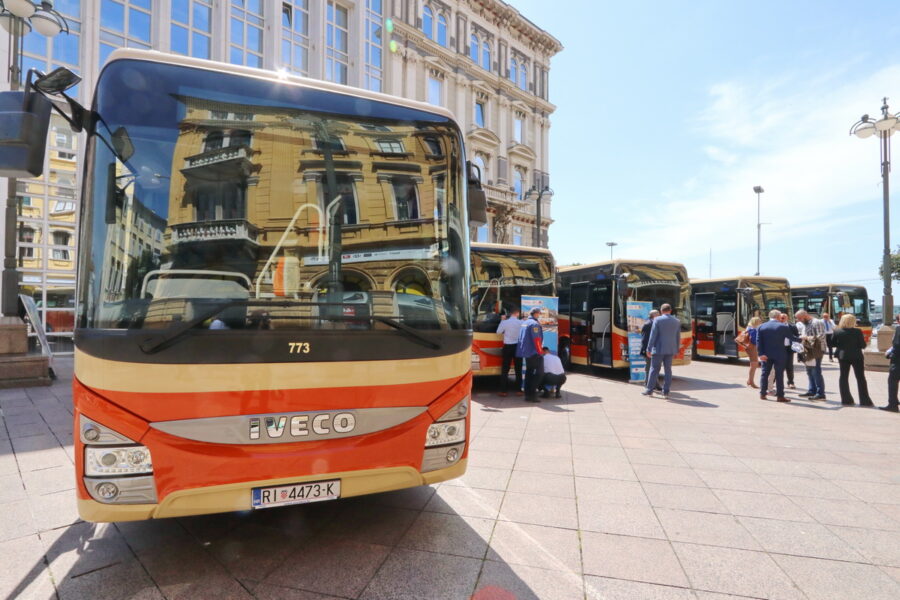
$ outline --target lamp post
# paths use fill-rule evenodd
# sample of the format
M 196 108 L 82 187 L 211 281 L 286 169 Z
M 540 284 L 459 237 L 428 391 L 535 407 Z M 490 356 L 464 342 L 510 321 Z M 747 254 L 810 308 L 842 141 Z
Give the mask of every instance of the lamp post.
M 534 246 L 539 247 L 543 247 L 543 243 L 541 227 L 542 223 L 542 198 L 546 195 L 549 199 L 554 194 L 553 190 L 548 186 L 544 186 L 541 190 L 537 190 L 536 186 L 532 186 L 525 195 L 525 200 L 529 201 L 534 197 L 536 204 L 536 217 L 535 221 Z
M 619 244 L 615 242 L 606 242 L 606 244 L 610 249 L 610 259 L 612 262 L 613 258 L 613 248 Z
M 876 121 L 866 113 L 850 128 L 850 134 L 864 139 L 877 134 L 880 139 L 880 151 L 882 175 L 883 201 L 883 226 L 884 238 L 882 271 L 883 281 L 883 317 L 886 324 L 893 321 L 893 300 L 891 282 L 891 267 L 889 221 L 889 183 L 890 161 L 890 147 L 889 138 L 895 131 L 900 130 L 900 119 L 897 114 L 890 114 L 886 97 L 881 108 L 882 117 Z
M 32 29 L 48 37 L 52 37 L 63 31 L 68 34 L 69 30 L 67 22 L 53 7 L 52 0 L 43 0 L 39 7 L 28 0 L 0 0 L 0 24 L 9 34 L 9 43 L 10 51 L 8 67 L 9 87 L 10 91 L 18 91 L 21 78 L 21 63 L 23 39 L 26 32 Z M 16 265 L 17 181 L 11 176 L 8 180 L 4 230 L 5 237 L 2 279 L 2 297 L 0 297 L 0 313 L 7 317 L 18 317 L 18 277 Z
M 760 197 L 761 193 L 764 193 L 764 189 L 760 186 L 754 186 L 753 190 L 757 195 L 757 206 L 758 210 L 757 219 L 757 266 L 755 275 L 760 276 L 760 264 L 761 242 L 761 228 L 762 224 L 760 220 Z

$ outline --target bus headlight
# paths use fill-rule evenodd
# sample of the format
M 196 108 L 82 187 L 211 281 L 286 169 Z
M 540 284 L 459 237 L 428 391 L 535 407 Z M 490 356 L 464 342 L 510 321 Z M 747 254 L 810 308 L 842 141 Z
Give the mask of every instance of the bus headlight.
M 85 475 L 92 476 L 127 475 L 152 473 L 153 469 L 150 450 L 144 446 L 108 447 L 85 447 Z
M 454 420 L 465 417 L 468 414 L 470 397 L 466 396 L 459 402 L 437 419 L 437 422 L 442 422 Z
M 466 421 L 462 420 L 445 422 L 438 422 L 429 426 L 426 436 L 425 447 L 438 446 L 457 443 L 465 440 Z

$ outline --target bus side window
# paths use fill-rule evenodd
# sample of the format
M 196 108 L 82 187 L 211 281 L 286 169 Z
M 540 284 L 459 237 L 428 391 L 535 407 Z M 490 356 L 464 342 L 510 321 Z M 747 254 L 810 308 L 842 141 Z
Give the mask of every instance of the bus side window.
M 561 286 L 558 292 L 558 305 L 560 314 L 569 314 L 570 292 L 569 288 Z

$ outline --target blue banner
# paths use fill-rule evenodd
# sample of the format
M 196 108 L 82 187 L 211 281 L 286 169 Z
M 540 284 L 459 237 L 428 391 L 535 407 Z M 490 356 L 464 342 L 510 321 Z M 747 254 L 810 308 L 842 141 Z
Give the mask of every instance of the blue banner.
M 641 329 L 649 318 L 649 314 L 652 309 L 652 303 L 641 301 L 627 301 L 626 307 L 630 380 L 636 382 L 646 382 L 646 356 L 640 352 L 642 343 Z
M 558 351 L 558 297 L 536 296 L 529 296 L 523 295 L 521 298 L 521 307 L 522 319 L 527 318 L 530 312 L 534 307 L 538 307 L 542 309 L 539 321 L 543 330 L 543 345 L 550 349 L 556 355 Z

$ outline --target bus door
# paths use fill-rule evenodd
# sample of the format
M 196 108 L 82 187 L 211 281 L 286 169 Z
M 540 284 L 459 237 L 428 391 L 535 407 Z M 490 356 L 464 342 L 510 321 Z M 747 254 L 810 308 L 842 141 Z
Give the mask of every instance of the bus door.
M 601 283 L 594 283 L 590 285 L 588 296 L 590 311 L 590 325 L 592 344 L 589 359 L 591 365 L 612 367 L 613 363 L 613 305 L 612 285 L 609 281 Z
M 572 283 L 570 287 L 570 337 L 571 345 L 570 349 L 572 362 L 579 364 L 588 364 L 590 357 L 591 335 L 588 327 L 590 316 L 588 302 L 589 282 Z
M 695 293 L 694 298 L 693 313 L 695 324 L 695 347 L 698 354 L 705 355 L 716 354 L 716 325 L 714 313 L 715 299 L 715 293 L 709 292 L 707 293 Z
M 738 356 L 735 338 L 737 334 L 737 294 L 720 295 L 715 296 L 714 308 L 715 324 L 715 355 Z

